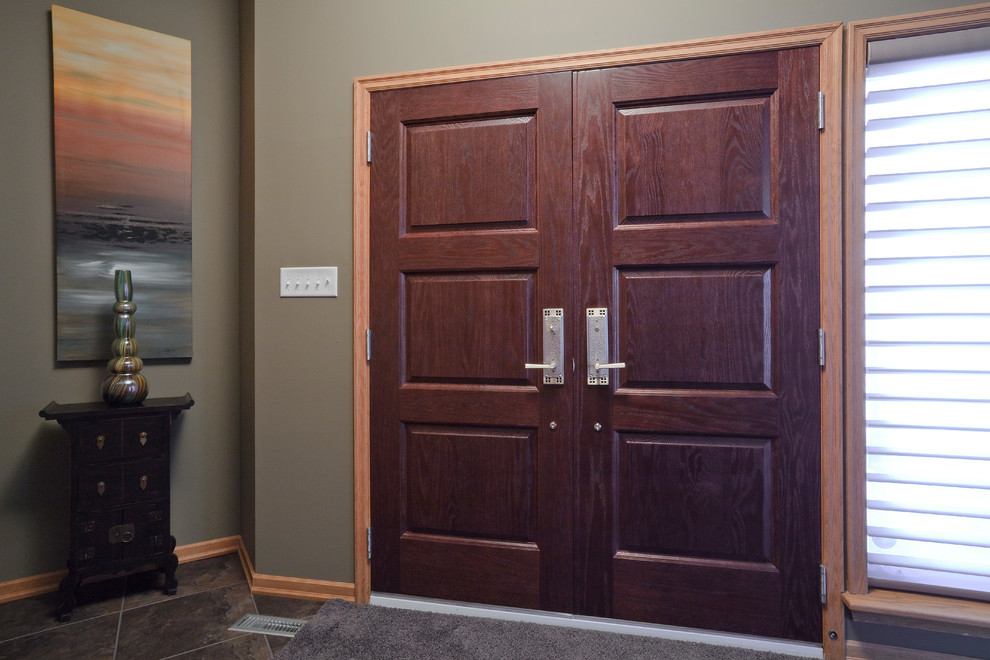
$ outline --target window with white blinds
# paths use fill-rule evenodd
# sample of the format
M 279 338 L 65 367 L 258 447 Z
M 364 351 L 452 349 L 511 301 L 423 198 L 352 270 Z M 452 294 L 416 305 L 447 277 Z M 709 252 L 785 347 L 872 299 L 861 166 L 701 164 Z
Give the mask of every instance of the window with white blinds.
M 866 77 L 865 136 L 865 394 L 867 490 L 867 574 L 872 585 L 990 600 L 990 51 L 868 65 Z

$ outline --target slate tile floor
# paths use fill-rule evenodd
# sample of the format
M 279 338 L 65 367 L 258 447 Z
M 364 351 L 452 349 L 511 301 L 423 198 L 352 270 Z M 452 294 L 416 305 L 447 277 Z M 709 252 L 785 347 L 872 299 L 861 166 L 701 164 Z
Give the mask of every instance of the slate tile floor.
M 247 612 L 306 620 L 317 612 L 323 602 L 251 595 L 237 553 L 179 565 L 176 574 L 179 584 L 176 596 L 165 596 L 161 589 L 163 577 L 159 571 L 83 584 L 77 593 L 77 604 L 70 622 L 58 623 L 55 613 L 61 600 L 57 592 L 0 604 L 0 660 L 29 659 L 116 660 L 178 658 L 182 660 L 227 659 L 270 659 L 290 638 L 228 631 Z

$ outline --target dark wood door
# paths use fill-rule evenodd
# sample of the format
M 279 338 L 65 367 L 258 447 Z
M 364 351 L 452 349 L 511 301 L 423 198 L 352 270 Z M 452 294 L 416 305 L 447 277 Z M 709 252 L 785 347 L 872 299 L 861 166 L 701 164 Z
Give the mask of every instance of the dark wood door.
M 372 520 L 376 538 L 371 581 L 374 590 L 810 640 L 820 639 L 819 566 L 818 141 L 815 118 L 818 66 L 816 49 L 798 49 L 569 73 L 558 73 L 374 93 L 371 112 L 375 146 L 372 174 Z M 610 372 L 610 385 L 587 384 L 585 317 L 588 308 L 608 309 L 609 359 L 627 366 Z M 543 309 L 564 309 L 564 385 L 547 384 L 523 363 L 541 361 Z
M 803 49 L 580 72 L 575 84 L 575 206 L 580 228 L 577 279 L 579 308 L 609 308 L 612 362 L 626 362 L 626 368 L 612 371 L 609 387 L 586 387 L 578 390 L 576 610 L 587 614 L 798 639 L 820 639 L 821 613 L 817 590 L 820 558 L 820 406 L 818 354 L 818 216 L 817 51 Z
M 371 468 L 374 545 L 371 586 L 373 590 L 511 606 L 569 611 L 571 607 L 572 486 L 571 395 L 564 387 L 543 385 L 542 372 L 524 366 L 541 362 L 543 308 L 563 308 L 571 294 L 571 74 L 566 72 L 375 93 L 372 98 L 373 163 L 371 176 L 372 404 Z

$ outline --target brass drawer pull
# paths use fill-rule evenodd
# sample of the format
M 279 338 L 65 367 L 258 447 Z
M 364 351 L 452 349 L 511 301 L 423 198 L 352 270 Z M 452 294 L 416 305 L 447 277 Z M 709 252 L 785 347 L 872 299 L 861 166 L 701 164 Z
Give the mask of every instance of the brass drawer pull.
M 139 441 L 142 446 L 145 446 L 147 442 L 148 438 L 148 436 L 147 432 L 142 431 L 139 435 Z
M 97 484 L 97 494 L 102 497 L 104 494 L 106 490 L 106 485 L 104 481 L 99 481 Z
M 98 449 L 98 450 L 102 450 L 104 446 L 105 442 L 105 437 L 102 433 L 96 437 L 96 445 Z
M 144 475 L 140 477 L 139 483 L 141 490 L 146 490 L 146 489 L 148 485 L 148 476 Z

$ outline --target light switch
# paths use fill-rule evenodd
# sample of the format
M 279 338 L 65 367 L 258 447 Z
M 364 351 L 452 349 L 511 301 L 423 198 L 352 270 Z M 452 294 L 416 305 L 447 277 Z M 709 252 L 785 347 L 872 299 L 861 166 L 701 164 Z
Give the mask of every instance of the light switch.
M 289 267 L 280 269 L 280 297 L 337 297 L 337 267 Z

